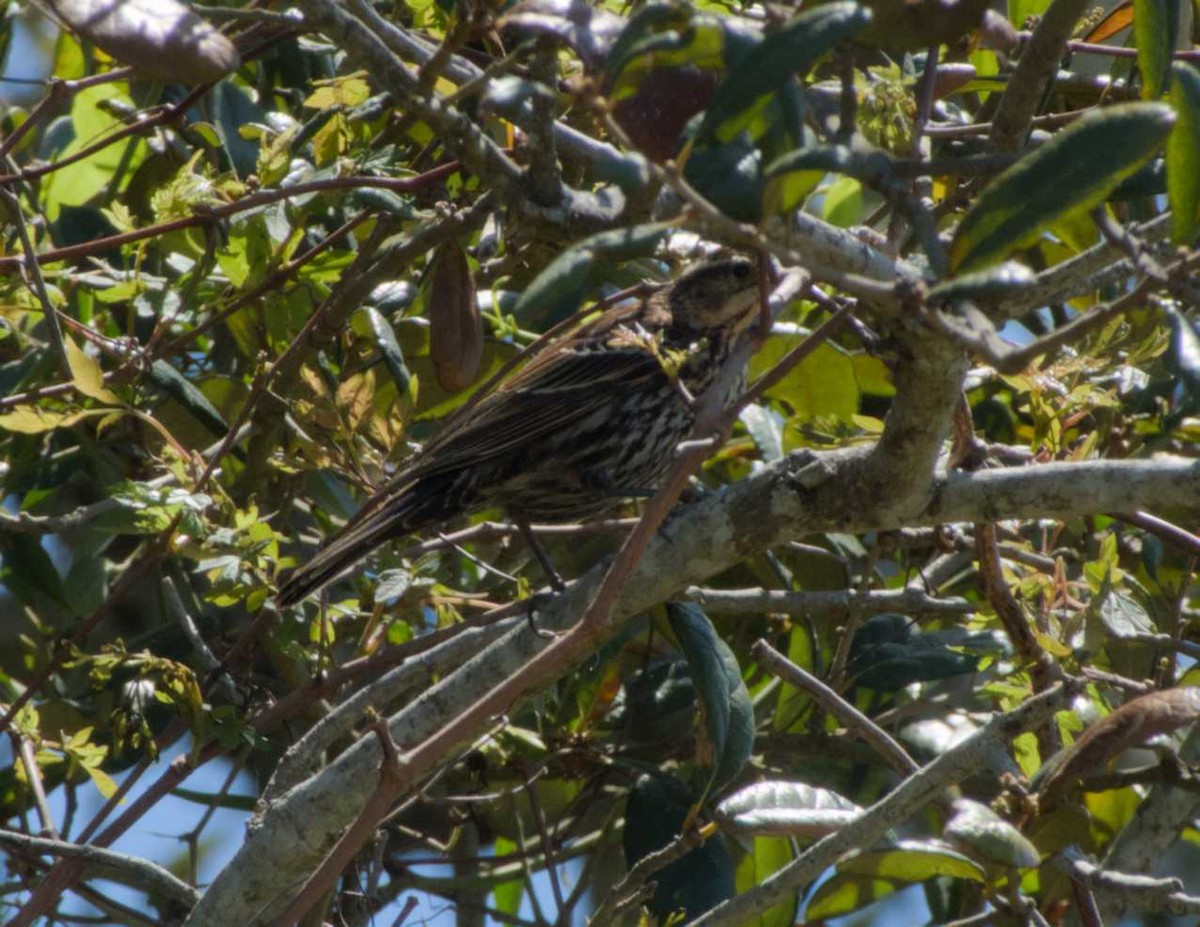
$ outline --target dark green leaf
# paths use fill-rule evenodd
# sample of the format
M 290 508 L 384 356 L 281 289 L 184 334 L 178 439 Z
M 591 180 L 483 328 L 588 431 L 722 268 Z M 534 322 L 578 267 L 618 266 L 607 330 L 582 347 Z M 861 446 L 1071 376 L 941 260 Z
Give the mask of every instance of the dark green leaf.
M 174 367 L 164 360 L 154 360 L 149 372 L 149 378 L 157 386 L 173 398 L 216 436 L 223 437 L 228 431 L 228 425 L 219 411 L 192 381 L 188 380 Z
M 1166 163 L 1164 157 L 1155 157 L 1119 184 L 1108 197 L 1108 202 L 1123 202 L 1161 195 L 1167 191 L 1167 176 Z
M 394 382 L 400 395 L 404 397 L 409 397 L 412 376 L 405 362 L 405 358 L 396 338 L 392 327 L 378 310 L 372 307 L 366 307 L 365 309 L 375 343 Z
M 696 707 L 696 691 L 687 662 L 680 659 L 652 665 L 625 683 L 615 700 L 608 719 L 612 726 L 628 732 L 630 738 L 637 743 L 649 743 L 672 739 L 682 730 L 690 730 Z
M 19 601 L 36 610 L 38 595 L 45 596 L 60 605 L 68 606 L 67 599 L 60 575 L 37 536 L 17 534 L 0 539 L 0 588 L 7 588 Z
M 931 288 L 928 295 L 928 303 L 935 305 L 960 299 L 977 300 L 999 300 L 1010 295 L 1015 295 L 1025 290 L 1036 281 L 1036 274 L 1025 265 L 1015 261 L 1010 261 L 980 272 L 962 275 L 941 283 Z
M 692 13 L 686 7 L 677 4 L 652 2 L 644 5 L 632 16 L 609 52 L 606 68 L 610 83 L 620 74 L 628 62 L 644 51 L 647 41 L 655 40 L 662 29 L 685 28 Z
M 847 670 L 857 684 L 882 691 L 894 691 L 915 682 L 925 682 L 973 672 L 977 666 L 977 658 L 950 648 L 936 633 L 916 634 L 915 625 L 908 616 L 892 613 L 883 613 L 871 617 L 858 628 L 853 639 Z
M 409 570 L 401 568 L 387 570 L 380 574 L 374 593 L 374 599 L 377 604 L 388 605 L 395 603 L 405 594 L 412 582 L 412 575 Z
M 1145 609 L 1135 600 L 1126 594 L 1113 589 L 1104 598 L 1099 607 L 1099 616 L 1110 633 L 1117 637 L 1126 637 L 1144 634 L 1154 634 L 1157 630 Z
M 672 912 L 683 910 L 691 920 L 734 895 L 734 865 L 723 838 L 718 834 L 656 873 L 657 890 L 647 906 L 663 923 Z M 664 847 L 679 835 L 693 803 L 685 786 L 674 777 L 642 775 L 629 792 L 622 837 L 627 866 L 632 867 L 643 857 Z
M 684 177 L 696 190 L 728 216 L 743 222 L 756 222 L 761 218 L 763 181 L 762 176 L 762 154 L 744 135 L 729 143 L 699 147 L 691 152 L 684 165 Z
M 513 313 L 520 319 L 527 320 L 558 316 L 581 306 L 591 287 L 602 279 L 608 262 L 626 260 L 651 253 L 666 232 L 669 225 L 662 223 L 653 223 L 593 235 L 565 250 L 540 273 L 525 289 Z
M 751 754 L 754 738 L 753 707 L 734 654 L 719 636 L 702 610 L 693 602 L 670 602 L 667 606 L 668 620 L 688 660 L 697 694 L 703 707 L 708 744 L 712 750 L 712 770 L 705 792 L 717 791 L 737 775 Z
M 235 795 L 223 792 L 219 793 L 214 793 L 189 789 L 181 787 L 177 787 L 169 791 L 171 795 L 177 798 L 204 806 L 225 808 L 238 811 L 253 812 L 257 804 L 257 798 L 253 796 Z
M 768 35 L 757 49 L 732 68 L 713 99 L 698 133 L 700 139 L 711 137 L 721 142 L 729 142 L 747 127 L 772 93 L 782 88 L 793 75 L 806 73 L 815 62 L 840 42 L 850 37 L 870 21 L 870 11 L 856 3 L 836 2 L 822 5 L 800 14 L 792 22 Z

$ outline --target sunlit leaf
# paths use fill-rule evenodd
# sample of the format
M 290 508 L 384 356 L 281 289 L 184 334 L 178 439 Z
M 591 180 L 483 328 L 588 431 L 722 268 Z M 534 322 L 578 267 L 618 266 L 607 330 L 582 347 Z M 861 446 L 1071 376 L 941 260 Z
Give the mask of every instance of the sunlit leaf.
M 88 355 L 71 339 L 67 338 L 65 342 L 67 356 L 75 388 L 84 395 L 105 403 L 116 405 L 120 403 L 119 397 L 103 385 L 103 374 L 98 360 Z
M 1175 61 L 1170 70 L 1170 100 L 1178 120 L 1168 136 L 1166 147 L 1167 191 L 1172 211 L 1173 235 L 1176 244 L 1185 245 L 1194 240 L 1200 227 L 1200 73 L 1193 65 Z
M 767 35 L 760 46 L 731 71 L 718 89 L 698 131 L 698 138 L 710 136 L 721 142 L 729 142 L 742 130 L 758 108 L 765 104 L 765 97 L 783 86 L 793 75 L 806 73 L 819 57 L 861 29 L 870 19 L 870 11 L 854 3 L 834 2 L 805 11 L 786 25 Z
M 1123 104 L 1089 112 L 1003 173 L 985 189 L 959 225 L 950 249 L 952 266 L 957 270 L 972 270 L 999 260 L 1036 240 L 1044 230 L 1060 218 L 1089 208 L 1103 201 L 1107 194 L 1155 153 L 1170 131 L 1175 118 L 1170 108 L 1156 103 Z
M 1163 93 L 1175 43 L 1176 26 L 1179 14 L 1178 3 L 1173 0 L 1134 0 L 1134 35 L 1142 81 L 1141 97 L 1145 100 L 1157 100 Z

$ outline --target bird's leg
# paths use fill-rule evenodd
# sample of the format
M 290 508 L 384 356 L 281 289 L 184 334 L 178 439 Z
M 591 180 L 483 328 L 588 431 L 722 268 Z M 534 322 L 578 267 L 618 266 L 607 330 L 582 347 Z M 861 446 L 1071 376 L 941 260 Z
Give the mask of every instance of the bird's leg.
M 567 584 L 559 572 L 555 568 L 544 547 L 533 532 L 528 521 L 518 515 L 514 519 L 523 537 L 546 574 L 551 587 L 556 594 L 564 592 L 567 588 Z
M 514 519 L 522 535 L 536 557 L 547 576 L 554 594 L 559 594 L 565 591 L 567 587 L 566 582 L 554 566 L 544 547 L 533 532 L 528 521 L 521 517 L 514 515 Z M 530 597 L 527 617 L 530 628 L 537 635 L 549 638 L 556 638 L 555 632 L 538 628 L 536 620 L 537 605 L 546 597 L 539 595 Z

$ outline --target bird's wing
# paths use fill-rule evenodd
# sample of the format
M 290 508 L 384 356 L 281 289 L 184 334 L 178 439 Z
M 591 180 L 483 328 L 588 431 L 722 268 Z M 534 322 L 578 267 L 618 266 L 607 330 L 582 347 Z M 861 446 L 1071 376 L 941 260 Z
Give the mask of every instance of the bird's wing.
M 592 351 L 569 348 L 549 351 L 537 358 L 426 445 L 409 474 L 415 476 L 444 472 L 513 453 L 557 431 L 566 430 L 628 394 L 662 387 L 667 374 L 660 359 L 646 347 L 631 345 L 627 348 Z

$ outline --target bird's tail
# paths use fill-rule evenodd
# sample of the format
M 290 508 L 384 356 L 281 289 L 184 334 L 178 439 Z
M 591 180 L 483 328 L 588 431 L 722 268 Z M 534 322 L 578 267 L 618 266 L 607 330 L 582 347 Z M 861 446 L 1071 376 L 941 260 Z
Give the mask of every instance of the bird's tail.
M 276 599 L 278 607 L 285 608 L 295 604 L 335 580 L 373 550 L 388 540 L 413 533 L 432 523 L 446 519 L 460 513 L 460 508 L 448 504 L 449 486 L 438 485 L 444 480 L 426 477 L 410 481 L 371 503 L 307 563 L 303 564 L 283 577 Z

